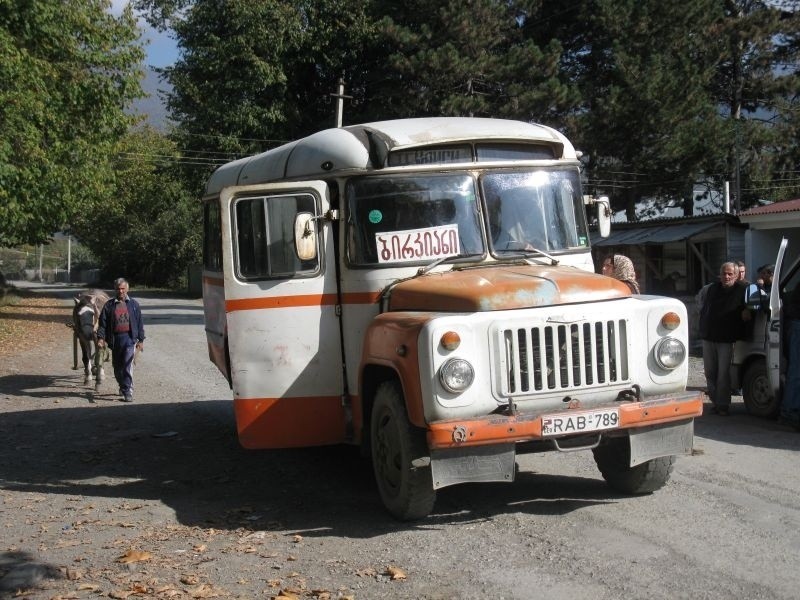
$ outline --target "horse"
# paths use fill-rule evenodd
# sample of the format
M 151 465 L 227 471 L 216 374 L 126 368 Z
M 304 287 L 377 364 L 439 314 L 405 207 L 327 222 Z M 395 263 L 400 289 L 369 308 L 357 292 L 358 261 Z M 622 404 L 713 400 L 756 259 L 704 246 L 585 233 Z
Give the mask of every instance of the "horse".
M 84 370 L 84 384 L 89 384 L 92 373 L 95 377 L 96 387 L 104 380 L 105 375 L 103 365 L 108 359 L 108 352 L 106 348 L 99 348 L 97 344 L 97 332 L 100 314 L 104 305 L 110 298 L 106 293 L 100 290 L 94 289 L 85 291 L 74 297 L 75 304 L 72 313 L 72 321 L 69 325 L 73 330 L 73 353 L 74 361 L 73 370 L 78 370 L 77 353 L 77 347 L 80 345 Z

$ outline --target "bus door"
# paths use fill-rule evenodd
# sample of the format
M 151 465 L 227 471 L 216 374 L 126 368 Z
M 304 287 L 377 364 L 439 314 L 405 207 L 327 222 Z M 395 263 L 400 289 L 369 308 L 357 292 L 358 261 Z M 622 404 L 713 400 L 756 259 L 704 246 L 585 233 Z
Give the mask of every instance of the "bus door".
M 329 211 L 328 187 L 323 181 L 267 184 L 224 188 L 220 197 L 222 220 L 225 302 L 234 404 L 240 441 L 247 448 L 272 448 L 330 444 L 342 442 L 345 436 L 345 417 L 342 404 L 343 382 L 339 321 L 337 315 L 337 288 L 332 226 L 320 217 L 307 221 L 316 233 L 316 252 L 312 259 L 300 260 L 295 249 L 295 222 L 299 214 L 317 217 Z
M 782 288 L 781 283 L 785 278 L 785 274 L 782 268 L 788 242 L 787 238 L 782 238 L 775 264 L 773 279 L 770 296 L 770 313 L 768 325 L 767 344 L 767 359 L 768 375 L 772 392 L 775 398 L 781 399 L 781 378 L 782 342 L 782 313 L 781 306 L 782 300 L 780 294 Z

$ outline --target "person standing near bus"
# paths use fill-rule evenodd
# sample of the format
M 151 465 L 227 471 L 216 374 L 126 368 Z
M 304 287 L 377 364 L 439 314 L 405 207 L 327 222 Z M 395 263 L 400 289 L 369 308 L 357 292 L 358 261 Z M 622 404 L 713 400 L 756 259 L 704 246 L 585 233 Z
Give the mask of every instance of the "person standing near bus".
M 735 262 L 726 262 L 721 265 L 719 281 L 711 283 L 701 299 L 699 326 L 699 332 L 703 342 L 703 359 L 708 395 L 713 405 L 712 410 L 722 416 L 728 416 L 731 399 L 730 367 L 734 342 L 745 335 L 745 322 L 750 320 L 751 316 L 745 305 L 745 295 L 746 285 L 739 280 L 739 270 Z
M 625 283 L 630 289 L 632 294 L 641 294 L 640 287 L 637 280 L 633 263 L 628 257 L 620 254 L 612 254 L 603 261 L 601 270 L 603 275 L 612 277 Z
M 100 316 L 97 334 L 99 347 L 109 346 L 112 351 L 112 361 L 115 377 L 119 385 L 120 394 L 124 402 L 133 402 L 133 363 L 135 352 L 142 350 L 145 336 L 141 309 L 137 301 L 128 295 L 129 283 L 123 278 L 118 278 L 114 283 L 116 296 L 108 301 L 104 306 Z

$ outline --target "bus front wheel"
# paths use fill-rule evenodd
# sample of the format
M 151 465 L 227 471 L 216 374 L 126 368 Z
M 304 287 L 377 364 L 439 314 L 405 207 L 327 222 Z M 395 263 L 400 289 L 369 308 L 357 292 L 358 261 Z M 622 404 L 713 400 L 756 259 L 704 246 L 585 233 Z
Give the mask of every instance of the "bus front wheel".
M 430 462 L 426 460 L 429 455 L 424 432 L 410 423 L 406 413 L 401 388 L 397 382 L 383 382 L 376 391 L 371 419 L 371 451 L 374 474 L 381 498 L 388 511 L 399 520 L 413 520 L 425 517 L 431 512 L 437 495 L 433 488 Z

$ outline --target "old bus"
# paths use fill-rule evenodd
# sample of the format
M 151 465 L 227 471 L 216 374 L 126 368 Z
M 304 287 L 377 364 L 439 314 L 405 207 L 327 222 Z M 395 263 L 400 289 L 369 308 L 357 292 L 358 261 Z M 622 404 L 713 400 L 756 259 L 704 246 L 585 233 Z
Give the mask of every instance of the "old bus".
M 401 520 L 429 515 L 439 488 L 464 482 L 513 481 L 516 452 L 592 450 L 601 474 L 612 487 L 630 494 L 654 491 L 667 481 L 676 455 L 691 452 L 694 417 L 702 413 L 702 394 L 686 392 L 688 331 L 685 307 L 675 299 L 632 294 L 622 282 L 594 273 L 585 207 L 593 203 L 607 235 L 608 204 L 582 195 L 578 155 L 565 136 L 546 126 L 505 120 L 469 118 L 422 118 L 371 123 L 327 130 L 219 168 L 208 181 L 205 196 L 204 309 L 209 355 L 232 386 L 238 436 L 243 447 L 259 449 L 347 443 L 358 444 L 370 455 L 380 497 L 390 513 Z

